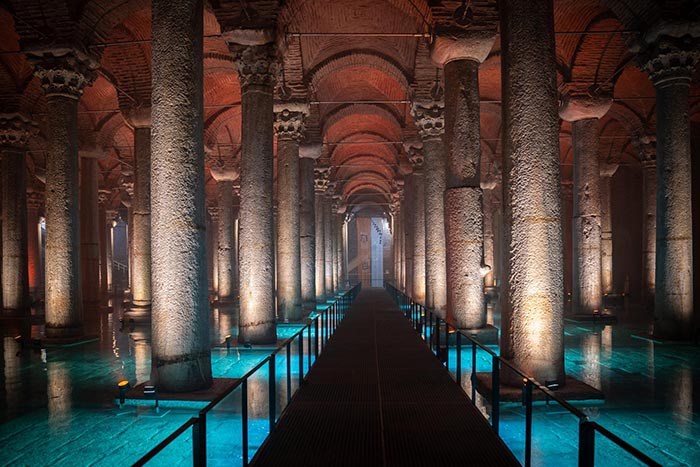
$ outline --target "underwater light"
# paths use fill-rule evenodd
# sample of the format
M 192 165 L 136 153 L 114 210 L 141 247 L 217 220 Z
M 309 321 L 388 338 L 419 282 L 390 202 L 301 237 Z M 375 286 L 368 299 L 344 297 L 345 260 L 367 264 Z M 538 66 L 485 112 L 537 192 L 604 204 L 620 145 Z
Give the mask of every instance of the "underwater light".
M 117 387 L 118 385 L 120 406 L 124 405 L 125 401 L 125 396 L 127 392 L 131 387 L 129 381 L 127 380 L 123 380 L 118 382 Z
M 228 333 L 225 337 L 225 341 L 227 350 L 230 350 L 230 345 L 231 335 L 229 334 Z

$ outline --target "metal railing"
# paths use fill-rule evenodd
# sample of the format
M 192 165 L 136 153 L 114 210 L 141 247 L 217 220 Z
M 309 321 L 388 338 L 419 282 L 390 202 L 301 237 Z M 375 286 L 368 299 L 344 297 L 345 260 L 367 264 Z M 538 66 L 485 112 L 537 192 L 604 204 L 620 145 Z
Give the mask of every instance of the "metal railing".
M 644 465 L 655 467 L 662 467 L 660 464 L 621 438 L 589 418 L 586 414 L 526 373 L 471 336 L 458 329 L 451 323 L 441 318 L 409 297 L 389 283 L 385 283 L 385 287 L 406 317 L 412 321 L 415 330 L 423 335 L 427 344 L 449 371 L 449 334 L 455 334 L 456 360 L 455 379 L 462 390 L 462 339 L 467 338 L 466 346 L 471 345 L 472 362 L 470 379 L 471 385 L 471 402 L 476 405 L 477 348 L 487 353 L 491 358 L 491 427 L 495 433 L 499 435 L 500 415 L 500 379 L 502 367 L 506 367 L 522 378 L 522 404 L 525 408 L 524 466 L 530 467 L 532 454 L 533 389 L 543 393 L 547 401 L 554 400 L 578 419 L 578 467 L 595 467 L 595 436 L 597 432 L 624 450 Z M 444 345 L 440 344 L 444 325 Z
M 207 465 L 207 415 L 236 390 L 241 389 L 241 419 L 242 465 L 246 467 L 249 463 L 248 400 L 248 381 L 265 366 L 269 369 L 268 382 L 269 437 L 277 422 L 276 358 L 282 351 L 286 352 L 286 383 L 287 405 L 292 401 L 292 371 L 291 364 L 292 344 L 296 340 L 298 344 L 298 383 L 300 387 L 304 379 L 304 358 L 308 361 L 307 369 L 312 367 L 312 353 L 315 360 L 321 352 L 339 324 L 346 314 L 361 288 L 361 284 L 358 284 L 338 297 L 324 310 L 312 317 L 310 322 L 292 336 L 284 341 L 280 346 L 239 379 L 235 383 L 200 410 L 197 416 L 191 418 L 132 465 L 138 467 L 145 465 L 171 444 L 191 427 L 192 431 L 192 466 L 203 467 Z M 304 356 L 304 347 L 305 331 L 307 342 L 307 354 Z

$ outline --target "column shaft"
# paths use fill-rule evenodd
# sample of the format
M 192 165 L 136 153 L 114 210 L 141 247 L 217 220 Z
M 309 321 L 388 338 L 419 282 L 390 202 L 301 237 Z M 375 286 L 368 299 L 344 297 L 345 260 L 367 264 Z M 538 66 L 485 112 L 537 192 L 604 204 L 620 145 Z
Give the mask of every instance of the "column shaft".
M 612 175 L 608 176 L 601 176 L 600 180 L 601 218 L 601 272 L 602 290 L 603 294 L 608 295 L 614 293 L 613 280 L 613 243 L 612 220 Z
M 27 245 L 28 257 L 29 285 L 30 291 L 35 301 L 43 297 L 44 290 L 43 271 L 41 259 L 40 226 L 39 227 L 40 217 L 40 207 L 35 203 L 29 202 L 27 210 Z
M 654 307 L 656 283 L 656 240 L 657 208 L 657 190 L 656 159 L 642 161 L 643 173 L 643 216 L 642 223 L 643 245 L 643 295 L 645 304 L 649 307 Z
M 99 302 L 99 236 L 98 213 L 98 189 L 99 167 L 96 157 L 81 157 L 81 177 L 80 200 L 81 213 L 80 226 L 82 292 L 84 312 L 96 313 Z
M 300 160 L 300 173 L 299 177 L 300 185 L 300 230 L 301 286 L 302 307 L 304 316 L 315 309 L 316 299 L 316 280 L 315 276 L 316 262 L 316 231 L 314 181 L 314 159 L 305 157 Z
M 441 318 L 446 315 L 447 299 L 446 239 L 445 232 L 445 220 L 444 197 L 446 186 L 446 172 L 445 149 L 442 139 L 426 139 L 423 144 L 425 189 L 425 237 L 426 279 L 426 307 L 435 310 Z
M 150 307 L 152 299 L 151 282 L 151 181 L 151 127 L 136 127 L 134 131 L 134 150 L 135 164 L 134 195 L 132 201 L 132 237 L 131 241 L 132 253 L 131 267 L 132 271 L 132 304 L 137 307 Z
M 218 299 L 220 303 L 227 304 L 235 301 L 234 288 L 233 268 L 234 260 L 233 256 L 234 242 L 233 195 L 233 182 L 230 180 L 220 180 L 217 182 L 218 190 L 218 219 L 217 252 L 216 258 L 217 264 L 217 283 Z
M 404 220 L 404 262 L 403 283 L 405 293 L 412 296 L 414 292 L 413 285 L 413 266 L 414 244 L 414 230 L 415 188 L 414 175 L 409 175 L 405 183 L 406 194 L 404 201 L 405 207 L 403 210 L 406 214 Z
M 2 303 L 4 309 L 20 312 L 29 306 L 29 289 L 27 243 L 27 216 L 25 151 L 20 148 L 3 147 L 2 152 L 2 213 L 3 217 L 2 228 Z
M 564 381 L 563 284 L 563 261 L 560 188 L 559 127 L 552 0 L 547 0 L 534 4 L 527 0 L 505 0 L 500 3 L 502 56 L 504 145 L 504 215 L 505 245 L 510 254 L 505 276 L 508 281 L 502 314 L 501 339 L 502 354 L 539 381 Z M 520 379 L 511 374 L 514 384 L 521 384 Z
M 342 290 L 345 284 L 343 262 L 344 264 L 343 231 L 343 215 L 336 215 L 336 248 L 337 282 L 337 290 Z
M 325 303 L 326 298 L 325 279 L 325 220 L 324 197 L 321 193 L 315 193 L 315 200 L 314 204 L 315 210 L 315 261 L 316 265 L 315 272 L 315 285 L 316 301 L 321 304 Z
M 174 3 L 167 0 L 152 0 L 152 69 L 151 200 L 152 292 L 152 373 L 161 391 L 186 392 L 209 387 L 212 383 L 209 334 L 209 312 L 205 242 L 205 216 L 203 123 L 203 5 L 201 0 L 185 0 Z
M 412 282 L 413 286 L 412 293 L 413 299 L 419 303 L 425 306 L 426 278 L 426 235 L 425 212 L 425 182 L 422 169 L 412 174 L 415 192 L 414 199 L 413 222 L 413 278 Z
M 99 246 L 100 258 L 99 263 L 100 271 L 99 269 L 100 289 L 100 297 L 103 302 L 107 301 L 108 290 L 107 263 L 108 234 L 106 209 L 104 205 L 100 203 L 98 213 Z
M 325 197 L 323 204 L 324 214 L 323 213 L 324 231 L 324 238 L 325 286 L 326 298 L 332 298 L 335 292 L 333 285 L 333 252 L 332 215 L 331 200 L 329 197 Z

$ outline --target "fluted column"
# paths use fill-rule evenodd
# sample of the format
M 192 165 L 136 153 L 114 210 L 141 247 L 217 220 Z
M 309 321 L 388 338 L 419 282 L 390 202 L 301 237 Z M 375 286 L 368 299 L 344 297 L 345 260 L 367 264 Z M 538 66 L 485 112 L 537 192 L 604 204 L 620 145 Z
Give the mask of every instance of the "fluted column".
M 230 168 L 211 168 L 212 177 L 217 181 L 218 195 L 217 210 L 218 214 L 216 259 L 217 291 L 218 300 L 220 304 L 232 304 L 236 298 L 234 287 L 235 280 L 234 275 L 234 229 L 235 223 L 233 201 L 233 183 L 239 176 L 238 170 Z
M 0 114 L 0 151 L 2 159 L 2 190 L 1 194 L 2 210 L 2 306 L 5 311 L 1 314 L 25 314 L 30 304 L 27 245 L 27 210 L 25 149 L 34 131 L 34 125 L 23 115 L 16 113 L 12 114 Z
M 608 112 L 613 100 L 607 96 L 599 96 L 579 95 L 570 93 L 563 96 L 559 112 L 561 118 L 571 123 L 574 166 L 573 171 L 574 208 L 573 213 L 573 249 L 572 310 L 575 314 L 590 315 L 603 309 L 603 300 L 601 260 L 601 208 L 600 185 L 600 166 L 598 156 L 598 121 Z
M 275 319 L 275 297 L 274 293 L 275 273 L 273 230 L 273 124 L 274 120 L 273 105 L 273 92 L 276 70 L 274 48 L 270 43 L 252 46 L 232 46 L 238 65 L 239 80 L 241 84 L 242 101 L 241 192 L 239 240 L 240 302 L 239 343 L 264 344 L 274 343 L 277 339 Z
M 134 156 L 135 164 L 133 196 L 132 200 L 131 259 L 131 284 L 133 313 L 142 311 L 147 316 L 152 300 L 151 239 L 151 107 L 134 107 L 124 111 L 125 120 L 134 130 Z
M 303 137 L 305 116 L 309 113 L 308 104 L 287 102 L 275 105 L 275 118 L 274 127 L 277 138 L 277 203 L 278 211 L 276 232 L 277 236 L 277 314 L 280 319 L 286 321 L 296 321 L 302 318 L 301 280 L 300 207 L 300 177 L 299 142 Z
M 614 293 L 613 276 L 613 241 L 612 218 L 612 178 L 618 167 L 618 164 L 606 163 L 602 163 L 600 167 L 600 187 L 601 209 L 601 260 L 602 288 L 603 294 L 608 295 Z
M 504 143 L 503 148 L 505 249 L 510 252 L 506 275 L 508 282 L 502 315 L 501 338 L 502 355 L 539 381 L 564 381 L 563 263 L 561 211 L 559 137 L 559 121 L 557 113 L 556 59 L 554 38 L 553 1 L 545 0 L 534 3 L 528 0 L 503 0 L 500 4 L 501 28 Z M 520 385 L 522 380 L 510 374 L 507 382 Z
M 301 282 L 302 314 L 306 315 L 316 309 L 316 237 L 315 180 L 314 170 L 315 160 L 321 156 L 322 145 L 304 145 L 299 148 L 300 166 L 299 178 L 300 188 L 300 233 Z
M 317 303 L 324 304 L 329 293 L 326 289 L 325 284 L 325 216 L 325 193 L 328 187 L 328 180 L 329 168 L 316 168 L 314 175 L 314 187 L 315 193 L 314 197 L 315 223 L 315 290 Z
M 642 203 L 643 207 L 642 232 L 642 245 L 643 287 L 642 292 L 644 305 L 648 309 L 653 310 L 655 298 L 656 270 L 656 236 L 657 194 L 656 155 L 655 136 L 642 135 L 636 139 L 636 145 L 642 167 Z
M 83 308 L 86 313 L 94 314 L 98 310 L 100 297 L 99 270 L 99 229 L 98 206 L 98 188 L 99 170 L 98 159 L 105 157 L 105 151 L 98 147 L 91 147 L 79 150 L 81 162 L 80 211 L 80 246 Z
M 97 65 L 89 56 L 75 49 L 66 49 L 55 52 L 32 51 L 29 56 L 35 64 L 35 71 L 45 92 L 49 118 L 46 166 L 46 198 L 46 254 L 45 258 L 46 278 L 45 310 L 46 314 L 46 337 L 51 338 L 74 338 L 83 334 L 80 258 L 80 228 L 78 186 L 78 166 L 77 115 L 78 101 L 84 88 L 92 83 Z
M 443 37 L 436 38 L 431 51 L 432 60 L 444 67 L 445 85 L 445 139 L 447 150 L 445 213 L 447 244 L 447 310 L 460 328 L 482 329 L 486 324 L 486 312 L 483 289 L 484 264 L 483 229 L 483 195 L 480 185 L 480 106 L 478 72 L 479 66 L 487 57 L 495 40 L 495 32 L 483 31 L 470 33 L 458 39 Z
M 170 1 L 166 0 L 152 0 L 152 83 L 151 180 L 152 324 L 152 376 L 161 391 L 184 392 L 206 388 L 212 385 L 209 333 L 209 311 L 206 262 L 203 121 L 203 3 L 197 0 Z
M 695 41 L 673 37 L 680 29 L 669 24 L 667 31 L 662 24 L 661 29 L 650 31 L 659 38 L 649 45 L 649 60 L 645 65 L 656 90 L 657 133 L 656 138 L 657 181 L 655 314 L 657 318 L 653 334 L 663 338 L 686 339 L 693 335 L 693 281 L 691 179 L 690 115 L 690 85 L 695 66 L 700 57 L 697 39 Z
M 422 154 L 424 158 L 424 196 L 425 262 L 425 303 L 428 308 L 435 311 L 438 315 L 444 318 L 446 314 L 447 302 L 447 285 L 445 214 L 444 201 L 446 185 L 446 166 L 445 147 L 443 143 L 444 123 L 444 103 L 436 101 L 414 102 L 412 108 L 415 123 L 419 130 L 423 146 Z

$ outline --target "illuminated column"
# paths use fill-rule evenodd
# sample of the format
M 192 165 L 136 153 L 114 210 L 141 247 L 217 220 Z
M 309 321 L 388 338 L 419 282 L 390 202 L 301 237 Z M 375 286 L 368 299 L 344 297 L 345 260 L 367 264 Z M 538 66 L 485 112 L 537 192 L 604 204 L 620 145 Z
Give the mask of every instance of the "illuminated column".
M 100 295 L 101 300 L 105 301 L 106 297 L 109 293 L 107 267 L 107 251 L 110 245 L 110 240 L 109 236 L 111 224 L 107 226 L 107 208 L 110 202 L 111 191 L 107 190 L 99 190 L 98 195 L 98 219 L 99 241 L 99 273 Z
M 210 387 L 212 383 L 209 334 L 209 312 L 205 242 L 205 196 L 203 130 L 203 5 L 197 0 L 171 2 L 167 0 L 152 0 L 152 83 L 151 180 L 152 324 L 152 376 L 162 392 L 187 392 Z
M 404 145 L 413 168 L 411 179 L 413 195 L 412 202 L 411 221 L 413 254 L 412 271 L 412 286 L 410 294 L 414 300 L 422 305 L 425 305 L 426 291 L 426 235 L 425 212 L 425 180 L 423 172 L 423 144 L 409 143 Z
M 217 206 L 208 206 L 207 209 L 211 222 L 212 229 L 211 230 L 211 240 L 212 256 L 211 261 L 212 289 L 218 300 L 219 283 L 218 268 L 218 246 L 219 212 Z
M 40 224 L 41 214 L 43 212 L 44 196 L 43 192 L 29 191 L 27 194 L 27 240 L 28 263 L 29 277 L 29 287 L 35 301 L 43 297 L 44 291 L 44 274 L 42 266 L 41 253 L 41 228 Z
M 36 51 L 30 53 L 30 59 L 35 63 L 35 71 L 45 92 L 49 118 L 46 166 L 46 198 L 46 254 L 45 258 L 46 280 L 45 306 L 46 318 L 46 338 L 73 338 L 83 335 L 82 299 L 81 295 L 79 198 L 77 122 L 78 101 L 84 88 L 92 83 L 97 65 L 89 56 L 76 49 L 64 49 L 55 53 Z
M 232 304 L 236 298 L 234 287 L 234 229 L 235 223 L 233 201 L 233 183 L 239 176 L 238 171 L 234 169 L 212 168 L 210 173 L 217 183 L 218 193 L 217 220 L 216 263 L 216 287 L 219 304 Z
M 335 292 L 333 285 L 333 243 L 332 226 L 333 222 L 332 215 L 332 199 L 327 193 L 323 201 L 324 242 L 325 280 L 325 289 L 327 298 L 331 298 L 334 296 Z
M 106 252 L 107 274 L 107 287 L 110 294 L 114 292 L 113 275 L 113 250 L 114 246 L 113 231 L 114 221 L 118 218 L 117 211 L 111 210 L 106 210 L 106 216 L 107 248 Z
M 656 242 L 657 188 L 655 136 L 644 135 L 637 138 L 636 145 L 642 166 L 643 186 L 643 213 L 642 226 L 643 248 L 643 300 L 646 308 L 653 309 L 654 303 L 656 276 Z
M 445 209 L 447 249 L 447 312 L 460 328 L 478 329 L 486 326 L 486 312 L 483 287 L 483 279 L 485 271 L 483 257 L 483 195 L 480 186 L 480 106 L 478 72 L 479 66 L 487 57 L 495 40 L 495 33 L 487 31 L 473 33 L 460 39 L 437 37 L 430 52 L 432 60 L 444 67 L 445 85 L 445 140 L 447 151 Z
M 315 215 L 315 290 L 317 303 L 325 304 L 327 293 L 325 286 L 325 212 L 324 204 L 325 194 L 326 189 L 327 191 L 329 168 L 316 168 L 314 174 L 314 181 L 315 199 L 314 203 Z
M 409 296 L 413 295 L 413 278 L 414 230 L 415 188 L 415 183 L 413 174 L 408 174 L 405 179 L 405 196 L 403 201 L 402 210 L 405 214 L 403 217 L 404 243 L 403 291 Z
M 505 276 L 508 282 L 502 315 L 501 338 L 502 355 L 539 381 L 564 381 L 563 271 L 559 139 L 559 121 L 557 113 L 556 61 L 554 37 L 552 0 L 534 3 L 528 0 L 504 0 L 500 3 L 501 25 L 504 148 L 504 233 L 506 251 L 510 252 Z M 521 380 L 509 374 L 506 379 L 513 384 L 521 384 Z
M 275 250 L 273 232 L 273 165 L 274 161 L 273 146 L 273 90 L 277 68 L 274 47 L 261 37 L 260 45 L 244 46 L 230 45 L 231 50 L 237 58 L 242 97 L 241 168 L 239 247 L 240 298 L 239 343 L 266 344 L 277 342 L 275 318 Z M 247 45 L 251 41 L 243 40 Z
M 563 120 L 571 122 L 574 167 L 573 168 L 573 254 L 572 277 L 572 310 L 574 314 L 591 315 L 596 311 L 602 311 L 603 305 L 602 299 L 603 295 L 602 286 L 600 170 L 598 156 L 598 122 L 608 111 L 612 103 L 612 98 L 605 96 L 590 97 L 573 94 L 564 94 L 558 113 Z
M 687 339 L 693 335 L 693 283 L 691 177 L 690 115 L 690 84 L 695 65 L 700 57 L 697 42 L 671 37 L 676 34 L 687 34 L 684 29 L 675 24 L 663 26 L 654 31 L 653 37 L 661 37 L 654 43 L 649 45 L 649 60 L 644 67 L 649 73 L 656 90 L 657 135 L 656 140 L 657 170 L 656 259 L 655 323 L 654 336 L 672 339 Z
M 336 248 L 337 290 L 343 290 L 345 287 L 344 255 L 344 244 L 343 240 L 344 222 L 344 208 L 340 205 L 338 208 L 338 213 L 336 216 L 335 236 L 336 240 L 335 244 Z
M 3 314 L 23 313 L 29 307 L 29 286 L 27 244 L 27 210 L 25 149 L 33 132 L 34 125 L 21 114 L 0 114 L 0 151 L 2 159 L 2 191 L 1 195 L 2 209 L 2 307 L 6 310 Z
M 494 195 L 494 190 L 496 187 L 496 181 L 492 179 L 482 182 L 480 186 L 483 194 L 483 212 L 484 218 L 483 229 L 484 241 L 483 239 L 484 257 L 483 263 L 488 271 L 483 278 L 483 284 L 485 288 L 492 290 L 497 269 L 496 264 L 496 236 L 494 227 L 497 215 L 497 207 L 498 203 Z
M 278 213 L 276 227 L 277 243 L 277 316 L 284 321 L 296 321 L 302 318 L 301 283 L 300 208 L 300 177 L 299 142 L 303 137 L 305 116 L 309 113 L 308 104 L 298 103 L 283 103 L 275 106 L 275 118 L 274 127 L 277 138 L 277 201 Z
M 320 157 L 322 150 L 322 145 L 304 145 L 299 147 L 300 167 L 299 177 L 300 187 L 300 232 L 301 282 L 301 291 L 303 316 L 316 309 L 316 231 L 314 170 L 315 160 Z
M 134 157 L 135 161 L 134 184 L 131 211 L 131 261 L 130 265 L 131 269 L 132 313 L 139 311 L 148 318 L 152 299 L 151 268 L 151 162 L 151 107 L 134 107 L 124 112 L 125 121 L 134 129 Z
M 444 123 L 444 102 L 428 101 L 426 102 L 414 102 L 412 108 L 415 122 L 423 143 L 424 171 L 424 214 L 425 236 L 425 299 L 426 307 L 436 311 L 443 319 L 446 315 L 447 299 L 446 241 L 445 232 L 444 201 L 446 184 L 445 147 L 443 143 Z
M 613 243 L 612 220 L 612 178 L 618 167 L 618 164 L 605 163 L 601 163 L 600 170 L 601 217 L 601 261 L 602 283 L 602 290 L 605 295 L 614 293 L 613 284 Z
M 105 152 L 102 148 L 92 147 L 79 150 L 81 165 L 80 175 L 81 179 L 80 194 L 80 228 L 82 295 L 84 312 L 93 314 L 98 310 L 100 297 L 99 292 L 99 232 L 98 199 L 99 159 L 105 157 Z

